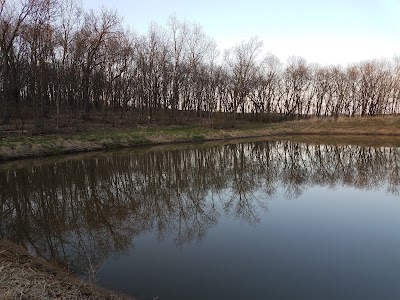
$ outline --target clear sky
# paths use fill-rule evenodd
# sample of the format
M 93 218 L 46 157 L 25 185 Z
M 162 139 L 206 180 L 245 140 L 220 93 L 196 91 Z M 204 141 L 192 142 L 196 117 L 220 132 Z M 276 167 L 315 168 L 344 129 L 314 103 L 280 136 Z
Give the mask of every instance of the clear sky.
M 228 48 L 257 34 L 264 43 L 264 51 L 274 54 L 284 61 L 291 55 L 302 56 L 308 61 L 323 64 L 341 64 L 345 66 L 349 63 L 378 58 L 391 58 L 400 54 L 400 0 L 243 0 L 112 0 L 82 0 L 85 9 L 97 9 L 102 6 L 109 8 L 115 8 L 123 18 L 125 24 L 133 28 L 139 33 L 146 33 L 149 24 L 153 22 L 165 26 L 170 15 L 175 14 L 178 18 L 201 24 L 206 34 L 216 40 L 220 50 Z

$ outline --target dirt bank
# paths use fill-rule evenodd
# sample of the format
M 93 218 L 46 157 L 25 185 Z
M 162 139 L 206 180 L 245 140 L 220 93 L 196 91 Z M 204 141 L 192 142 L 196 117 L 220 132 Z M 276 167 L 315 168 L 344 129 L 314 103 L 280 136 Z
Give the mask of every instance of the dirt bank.
M 81 299 L 107 299 L 111 300 L 124 299 L 133 299 L 118 293 L 105 290 L 87 282 L 74 275 L 55 263 L 49 262 L 42 258 L 34 257 L 22 248 L 7 241 L 0 241 L 0 299 L 7 299 Z

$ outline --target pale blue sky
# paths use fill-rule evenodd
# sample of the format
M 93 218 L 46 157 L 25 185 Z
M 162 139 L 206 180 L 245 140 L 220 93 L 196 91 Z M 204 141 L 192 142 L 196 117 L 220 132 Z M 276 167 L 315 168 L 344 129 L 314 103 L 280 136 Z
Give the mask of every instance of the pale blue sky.
M 168 1 L 156 0 L 82 0 L 85 9 L 97 9 L 102 6 L 109 8 L 115 8 L 124 19 L 124 24 L 131 26 L 139 33 L 146 33 L 149 23 L 154 22 L 160 25 L 166 25 L 169 16 L 175 13 L 178 18 L 196 22 L 201 24 L 206 34 L 215 39 L 221 51 L 255 35 L 259 36 L 264 43 L 264 51 L 274 53 L 284 62 L 291 55 L 303 56 L 307 61 L 323 64 L 343 64 L 377 58 L 391 58 L 396 55 L 400 55 L 400 0 L 334 0 L 330 1 L 316 0 L 248 0 L 244 1 L 226 0 L 206 0 L 196 1 L 172 0 Z

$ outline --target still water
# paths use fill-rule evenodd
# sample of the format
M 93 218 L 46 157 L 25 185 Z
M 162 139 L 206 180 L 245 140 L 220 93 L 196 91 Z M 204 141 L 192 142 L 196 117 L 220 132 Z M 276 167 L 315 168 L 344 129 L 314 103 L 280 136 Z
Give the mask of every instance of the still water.
M 213 146 L 207 145 L 170 150 L 123 151 L 70 157 L 66 159 L 47 159 L 0 165 L 0 236 L 25 246 L 33 253 L 58 260 L 74 271 L 103 286 L 135 296 L 139 299 L 305 299 L 400 299 L 400 149 L 387 147 L 376 148 L 359 146 L 313 145 L 283 141 L 258 141 L 256 142 Z

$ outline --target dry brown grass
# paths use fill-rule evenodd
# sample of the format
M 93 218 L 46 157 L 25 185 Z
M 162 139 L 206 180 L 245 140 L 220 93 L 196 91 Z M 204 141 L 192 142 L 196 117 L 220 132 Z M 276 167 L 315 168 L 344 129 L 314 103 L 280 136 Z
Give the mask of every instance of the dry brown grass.
M 400 116 L 378 116 L 376 117 L 350 117 L 328 118 L 314 118 L 296 121 L 292 121 L 281 123 L 284 127 L 291 128 L 291 131 L 295 132 L 318 133 L 350 135 L 361 134 L 372 135 L 370 134 L 379 135 L 400 135 Z
M 128 299 L 128 297 L 102 289 L 86 282 L 76 277 L 54 263 L 51 263 L 43 259 L 29 255 L 25 250 L 9 242 L 4 241 L 0 241 L 0 298 L 9 300 L 20 299 L 68 299 L 72 300 L 79 299 L 107 299 L 111 300 L 124 299 Z
M 379 140 L 398 140 L 400 136 L 400 116 L 368 117 L 313 118 L 269 124 L 259 123 L 238 122 L 236 128 L 230 129 L 213 129 L 208 127 L 192 126 L 173 126 L 156 128 L 152 127 L 146 128 L 125 129 L 105 128 L 101 131 L 88 131 L 79 135 L 53 135 L 33 137 L 15 137 L 5 138 L 0 141 L 0 160 L 5 160 L 61 154 L 83 152 L 114 148 L 122 148 L 149 145 L 153 145 L 221 140 L 255 137 L 279 137 L 283 139 L 288 139 L 297 136 L 302 136 L 309 141 L 317 141 L 321 144 L 324 140 L 333 143 L 337 140 L 354 140 L 354 138 L 375 143 Z

